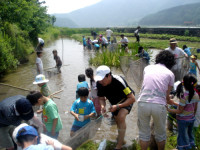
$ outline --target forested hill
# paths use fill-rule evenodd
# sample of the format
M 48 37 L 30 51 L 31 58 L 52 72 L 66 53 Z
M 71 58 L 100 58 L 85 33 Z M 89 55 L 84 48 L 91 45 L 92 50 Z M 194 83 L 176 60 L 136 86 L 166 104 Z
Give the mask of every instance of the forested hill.
M 180 6 L 175 7 L 161 11 L 157 13 L 150 15 L 147 16 L 142 19 L 141 20 L 139 23 L 141 25 L 178 25 L 200 25 L 200 3 L 194 3 L 196 4 L 191 4 Z
M 65 21 L 64 20 L 65 18 L 69 20 L 69 19 L 73 21 L 77 27 L 97 27 L 118 26 L 131 26 L 137 24 L 139 21 L 141 19 L 147 15 L 158 12 L 159 11 L 173 7 L 196 2 L 199 2 L 199 0 L 103 0 L 98 3 L 78 10 L 72 12 L 67 14 L 55 14 L 55 15 L 57 19 L 57 25 L 60 25 L 60 23 Z M 66 24 L 64 22 L 62 26 L 66 26 L 70 27 Z

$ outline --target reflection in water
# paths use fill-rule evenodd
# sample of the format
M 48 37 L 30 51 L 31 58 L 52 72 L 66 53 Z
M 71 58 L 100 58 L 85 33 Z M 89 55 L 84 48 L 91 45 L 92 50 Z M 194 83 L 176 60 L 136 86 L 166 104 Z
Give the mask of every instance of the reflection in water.
M 42 59 L 44 68 L 47 68 L 55 66 L 55 61 L 54 61 L 52 52 L 55 48 L 58 52 L 58 56 L 61 58 L 64 58 L 63 65 L 69 64 L 69 66 L 65 66 L 61 68 L 62 74 L 56 74 L 56 68 L 50 69 L 47 71 L 45 71 L 46 78 L 49 79 L 48 84 L 52 92 L 64 89 L 64 91 L 56 96 L 60 97 L 62 99 L 54 99 L 58 107 L 61 118 L 62 119 L 63 127 L 62 131 L 60 132 L 59 139 L 64 143 L 69 137 L 70 131 L 74 118 L 69 112 L 70 108 L 72 104 L 75 99 L 76 86 L 78 82 L 78 75 L 85 73 L 85 69 L 89 66 L 88 61 L 90 57 L 94 55 L 94 51 L 83 50 L 83 46 L 74 40 L 69 39 L 65 38 L 63 41 L 63 46 L 61 38 L 53 43 L 44 49 L 43 55 Z M 31 84 L 34 80 L 36 73 L 36 68 L 35 63 L 36 55 L 32 54 L 30 57 L 30 61 L 26 64 L 21 66 L 15 71 L 5 76 L 1 81 L 2 82 L 13 85 L 33 90 L 39 90 L 38 86 Z M 97 140 L 101 140 L 105 138 L 115 140 L 117 134 L 116 125 L 110 125 L 110 122 L 108 118 L 104 118 L 101 126 L 96 135 L 94 139 Z M 138 134 L 136 120 L 137 113 L 136 108 L 136 103 L 127 118 L 127 124 L 126 141 L 129 142 L 135 138 Z M 3 86 L 0 86 L 0 100 L 1 100 L 7 97 L 19 94 L 27 96 L 28 92 L 16 89 Z M 113 74 L 123 75 L 120 69 L 111 68 Z M 62 52 L 62 47 L 63 49 L 63 55 Z M 89 84 L 89 80 L 87 79 L 87 80 Z M 132 87 L 134 90 L 136 88 Z M 109 104 L 106 105 L 109 106 Z

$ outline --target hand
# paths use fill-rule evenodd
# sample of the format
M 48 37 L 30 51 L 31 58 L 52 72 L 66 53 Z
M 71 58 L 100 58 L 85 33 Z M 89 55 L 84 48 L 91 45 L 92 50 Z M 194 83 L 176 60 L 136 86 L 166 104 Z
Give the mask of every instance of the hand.
M 50 145 L 54 147 L 54 143 L 53 140 L 47 140 L 46 143 L 48 145 Z
M 165 105 L 165 106 L 167 110 L 168 111 L 169 111 L 168 104 Z
M 106 111 L 106 108 L 104 107 L 105 106 L 101 107 L 101 112 L 103 115 Z
M 77 121 L 79 121 L 78 114 L 75 114 L 74 116 Z
M 51 132 L 52 137 L 53 136 L 55 136 L 55 131 L 53 129 Z
M 168 102 L 168 104 L 173 105 L 174 105 L 174 102 L 171 98 Z
M 110 112 L 115 112 L 117 109 L 117 105 L 112 105 L 109 109 Z
M 84 118 L 84 120 L 86 120 L 90 118 L 90 116 L 89 115 L 85 115 Z
M 135 54 L 135 56 L 139 56 L 139 54 Z
M 41 110 L 37 110 L 37 112 L 35 113 L 40 114 L 43 112 L 43 109 L 39 109 Z

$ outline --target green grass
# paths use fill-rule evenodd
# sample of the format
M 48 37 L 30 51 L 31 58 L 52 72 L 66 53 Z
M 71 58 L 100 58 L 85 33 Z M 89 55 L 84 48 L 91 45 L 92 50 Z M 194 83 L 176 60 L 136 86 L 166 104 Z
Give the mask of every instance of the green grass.
M 75 150 L 97 150 L 99 146 L 100 145 L 91 140 L 90 140 L 84 143 L 79 147 Z

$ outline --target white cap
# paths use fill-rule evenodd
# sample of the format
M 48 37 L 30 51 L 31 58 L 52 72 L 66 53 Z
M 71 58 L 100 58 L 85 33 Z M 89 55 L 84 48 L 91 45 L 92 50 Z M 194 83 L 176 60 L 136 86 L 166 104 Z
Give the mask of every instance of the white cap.
M 110 73 L 110 68 L 108 66 L 102 65 L 103 66 L 99 66 L 96 71 L 95 81 L 99 81 L 103 80 L 106 75 L 106 74 Z
M 40 75 L 37 75 L 34 82 L 32 83 L 34 84 L 38 84 L 45 83 L 49 82 L 49 80 L 45 78 L 46 77 L 42 74 L 38 74 Z
M 23 127 L 28 126 L 28 124 L 24 123 L 21 124 L 14 129 L 12 136 L 15 143 L 17 143 L 17 141 L 16 137 L 19 130 Z

